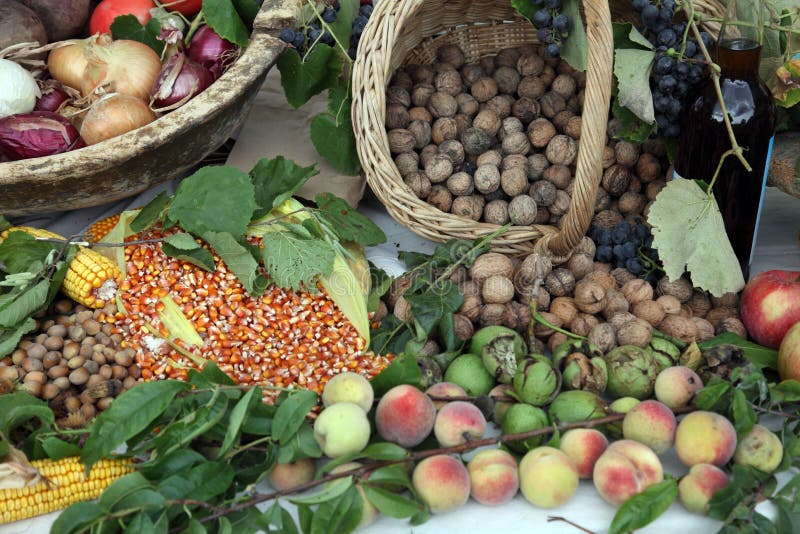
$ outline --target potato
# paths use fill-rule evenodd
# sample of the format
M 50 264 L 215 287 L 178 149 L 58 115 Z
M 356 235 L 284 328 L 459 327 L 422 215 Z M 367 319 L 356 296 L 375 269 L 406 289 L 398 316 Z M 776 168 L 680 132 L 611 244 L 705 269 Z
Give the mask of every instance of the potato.
M 45 29 L 50 42 L 60 41 L 78 36 L 88 20 L 90 0 L 18 0 L 35 12 L 40 19 Z
M 0 50 L 12 45 L 24 42 L 37 42 L 41 45 L 47 44 L 47 34 L 41 21 L 34 11 L 15 0 L 4 0 L 0 5 Z

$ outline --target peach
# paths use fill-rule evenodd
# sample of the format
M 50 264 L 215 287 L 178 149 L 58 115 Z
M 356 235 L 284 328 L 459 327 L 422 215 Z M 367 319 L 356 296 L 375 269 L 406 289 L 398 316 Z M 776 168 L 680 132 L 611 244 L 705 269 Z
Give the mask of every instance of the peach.
M 444 397 L 448 398 L 457 397 L 466 397 L 467 395 L 464 389 L 460 386 L 451 382 L 439 382 L 429 387 L 425 392 L 427 395 L 435 397 Z M 441 409 L 448 401 L 433 401 L 437 410 Z
M 716 466 L 709 464 L 695 464 L 690 470 L 678 483 L 678 495 L 681 503 L 691 512 L 705 515 L 708 511 L 708 503 L 715 493 L 727 485 L 728 479 L 726 473 Z
M 315 477 L 315 463 L 313 459 L 307 458 L 292 463 L 282 464 L 276 464 L 268 474 L 267 479 L 270 485 L 277 491 L 283 492 L 310 482 Z
M 783 446 L 777 435 L 762 425 L 756 424 L 739 442 L 734 453 L 733 462 L 742 465 L 751 466 L 770 474 L 780 465 L 783 455 Z
M 541 508 L 556 508 L 566 503 L 574 494 L 577 489 L 579 481 L 578 469 L 572 460 L 564 452 L 552 447 L 542 446 L 530 450 L 522 459 L 519 466 L 520 489 L 526 500 Z
M 696 392 L 703 388 L 703 383 L 699 376 L 693 370 L 688 367 L 682 366 L 673 366 L 665 369 L 658 374 L 655 384 L 655 395 L 656 399 L 672 409 L 685 406 L 693 399 Z
M 579 477 L 584 478 L 591 478 L 593 471 L 595 462 L 608 446 L 609 442 L 605 435 L 598 430 L 585 428 L 570 429 L 561 436 L 560 441 L 559 448 L 572 459 L 578 469 Z
M 313 428 L 313 436 L 326 456 L 333 458 L 359 452 L 367 446 L 371 432 L 371 428 L 366 414 L 359 405 L 349 402 L 340 402 L 323 409 L 315 421 Z
M 380 514 L 379 510 L 369 501 L 361 484 L 360 484 L 358 479 L 355 479 L 356 487 L 360 495 L 362 503 L 362 509 L 361 518 L 355 529 L 362 528 L 373 524 Z M 342 472 L 351 470 L 356 468 L 363 467 L 363 464 L 356 462 L 350 462 L 337 466 L 329 472 L 332 474 L 336 474 Z
M 627 414 L 628 411 L 642 401 L 633 397 L 622 397 L 615 400 L 608 406 L 610 412 L 616 414 Z M 609 436 L 613 439 L 622 439 L 622 420 L 616 420 L 616 421 L 609 423 L 603 427 L 603 431 L 608 433 Z
M 611 443 L 595 464 L 593 475 L 593 481 L 596 488 L 602 498 L 612 505 L 619 506 L 631 497 L 643 491 L 648 487 L 663 480 L 663 469 L 659 458 L 650 448 L 643 444 L 632 440 L 624 439 Z
M 724 465 L 733 457 L 737 444 L 737 436 L 733 425 L 723 416 L 713 412 L 703 411 L 697 411 L 688 414 L 679 422 L 675 436 L 675 452 L 681 462 L 690 467 L 702 463 L 709 463 L 720 467 Z
M 357 373 L 351 372 L 345 372 L 336 375 L 329 380 L 325 386 L 321 397 L 324 406 L 327 407 L 339 402 L 351 402 L 360 406 L 367 413 L 372 407 L 374 397 L 374 393 L 370 382 L 363 376 Z
M 624 438 L 635 440 L 648 446 L 658 454 L 666 453 L 673 445 L 677 425 L 675 416 L 670 408 L 657 400 L 644 400 L 629 410 L 623 420 L 622 429 Z
M 502 505 L 513 499 L 519 488 L 519 478 L 517 461 L 512 455 L 502 449 L 487 449 L 479 452 L 471 459 L 467 465 L 470 481 L 472 498 L 482 504 L 492 506 Z
M 424 393 L 410 385 L 398 385 L 389 390 L 381 399 L 376 407 L 375 418 L 377 431 L 385 440 L 396 443 L 405 447 L 413 447 L 422 442 L 430 433 L 433 428 L 436 414 L 436 409 L 430 398 Z
M 471 486 L 469 473 L 461 460 L 455 457 L 441 454 L 426 458 L 417 464 L 412 475 L 412 484 L 418 496 L 429 506 L 432 513 L 437 514 L 449 512 L 465 504 L 469 498 Z
M 434 435 L 441 446 L 448 447 L 462 444 L 474 439 L 482 437 L 486 429 L 486 421 L 481 411 L 473 404 L 463 401 L 454 401 L 448 403 L 440 409 L 436 416 L 434 426 Z
M 507 411 L 513 404 L 513 402 L 495 400 L 493 420 L 499 425 L 502 424 L 503 417 Z M 513 387 L 509 384 L 499 384 L 492 389 L 489 393 L 489 397 L 509 397 L 509 393 L 513 391 Z

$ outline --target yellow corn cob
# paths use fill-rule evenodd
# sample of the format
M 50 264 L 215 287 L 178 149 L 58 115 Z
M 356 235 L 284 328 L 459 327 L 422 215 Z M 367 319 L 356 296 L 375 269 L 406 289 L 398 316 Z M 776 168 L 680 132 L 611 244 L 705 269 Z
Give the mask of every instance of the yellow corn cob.
M 90 308 L 102 308 L 108 301 L 113 301 L 121 279 L 121 274 L 118 268 L 111 260 L 91 249 L 81 246 L 71 263 L 61 287 L 64 294 L 78 303 Z M 61 239 L 65 238 L 46 230 L 23 226 L 9 228 L 0 234 L 0 244 L 11 231 L 23 231 L 35 237 Z
M 88 228 L 85 234 L 88 241 L 95 242 L 99 241 L 109 233 L 117 224 L 120 218 L 120 213 L 97 221 Z
M 102 491 L 118 478 L 133 471 L 129 460 L 101 460 L 94 464 L 87 479 L 85 475 L 85 468 L 78 457 L 68 457 L 58 460 L 39 460 L 30 463 L 47 479 L 22 488 L 0 490 L 0 524 L 21 520 L 63 509 L 77 502 L 92 500 L 98 498 Z

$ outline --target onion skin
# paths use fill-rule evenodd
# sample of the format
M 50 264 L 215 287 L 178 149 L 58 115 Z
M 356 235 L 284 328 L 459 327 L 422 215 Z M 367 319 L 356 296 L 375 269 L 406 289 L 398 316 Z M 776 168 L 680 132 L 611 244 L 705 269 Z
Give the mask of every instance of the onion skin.
M 238 46 L 222 38 L 212 29 L 206 25 L 199 28 L 192 38 L 188 48 L 188 52 L 189 58 L 199 63 L 211 71 L 215 78 L 219 78 L 235 61 L 238 56 Z
M 149 97 L 151 89 L 161 70 L 161 61 L 159 55 L 150 47 L 137 41 L 127 40 L 111 40 L 110 36 L 103 34 L 98 37 L 97 42 L 88 44 L 85 49 L 84 54 L 88 62 L 80 88 L 82 96 L 88 96 L 101 87 L 108 93 L 118 93 L 135 97 L 143 100 Z
M 34 111 L 46 111 L 55 112 L 66 102 L 70 99 L 69 95 L 64 91 L 56 87 L 51 87 L 49 91 L 43 91 L 41 97 L 37 98 L 36 103 L 34 107 Z
M 53 155 L 80 148 L 85 145 L 78 132 L 67 119 L 55 113 L 46 111 L 37 111 L 32 113 L 17 114 L 0 119 L 0 151 L 11 160 L 15 160 Z
M 170 57 L 164 65 L 158 78 L 155 83 L 151 94 L 152 102 L 156 107 L 161 108 L 187 101 L 206 89 L 216 79 L 210 70 L 198 63 L 188 58 L 182 53 L 177 53 Z
M 69 45 L 52 50 L 47 59 L 47 66 L 52 78 L 65 85 L 74 89 L 79 90 L 84 78 L 84 73 L 88 63 L 84 54 L 85 47 L 96 38 L 92 37 L 82 40 Z
M 103 98 L 95 103 L 86 114 L 81 127 L 81 136 L 89 146 L 128 132 L 150 123 L 157 118 L 155 114 L 143 100 L 129 95 L 115 94 Z

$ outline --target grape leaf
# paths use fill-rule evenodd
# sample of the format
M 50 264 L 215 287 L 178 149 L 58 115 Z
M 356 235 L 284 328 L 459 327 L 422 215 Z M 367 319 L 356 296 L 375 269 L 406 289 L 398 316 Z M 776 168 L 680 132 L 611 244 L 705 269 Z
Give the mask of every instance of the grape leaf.
M 183 250 L 175 247 L 167 243 L 162 243 L 162 251 L 168 256 L 190 263 L 203 269 L 209 272 L 214 272 L 216 268 L 212 254 L 207 250 L 200 247 L 189 250 Z
M 537 9 L 535 5 L 529 0 L 511 0 L 511 5 L 515 8 L 518 13 L 527 19 L 532 23 L 534 15 Z
M 164 242 L 180 250 L 191 250 L 200 248 L 200 245 L 196 242 L 194 237 L 189 234 L 184 232 L 181 232 L 165 237 Z
M 361 166 L 356 147 L 356 143 L 350 116 L 350 110 L 353 99 L 345 98 L 341 103 L 341 110 L 338 114 L 324 113 L 319 114 L 312 120 L 311 129 L 311 140 L 320 155 L 326 158 L 337 171 L 349 175 L 355 175 L 360 172 Z M 329 104 L 332 109 L 338 109 L 335 104 Z M 336 94 L 332 90 L 331 95 Z
M 223 38 L 242 47 L 246 47 L 249 39 L 249 32 L 247 26 L 245 25 L 231 0 L 202 0 L 202 10 L 206 23 L 218 34 Z
M 334 36 L 344 48 L 348 47 L 352 30 L 352 22 L 357 15 L 360 5 L 359 0 L 339 0 L 339 8 L 335 21 L 327 25 Z M 319 23 L 319 19 L 317 19 L 316 23 Z
M 652 485 L 642 492 L 625 501 L 615 514 L 609 529 L 609 534 L 624 534 L 641 528 L 652 522 L 667 510 L 677 497 L 678 491 L 677 484 L 674 479 L 668 479 Z
M 728 239 L 719 209 L 713 196 L 706 193 L 694 180 L 676 179 L 667 183 L 652 205 L 648 215 L 648 222 L 652 225 L 653 245 L 658 251 L 668 279 L 674 280 L 680 277 L 685 270 L 689 271 L 694 286 L 708 291 L 715 296 L 721 296 L 728 292 L 739 292 L 745 284 L 740 266 Z
M 440 284 L 432 285 L 416 285 L 411 287 L 404 295 L 410 305 L 411 315 L 429 335 L 433 330 L 446 315 L 457 312 L 463 303 L 464 299 L 457 286 L 448 280 L 446 280 Z
M 649 50 L 627 49 L 615 49 L 614 74 L 618 82 L 618 96 L 619 104 L 627 108 L 646 123 L 653 123 L 655 119 L 652 94 L 649 83 L 650 69 L 656 53 Z
M 620 121 L 621 127 L 618 132 L 615 133 L 614 138 L 628 141 L 638 145 L 642 143 L 650 137 L 657 127 L 656 122 L 648 123 L 639 119 L 633 112 L 619 103 L 617 98 L 612 98 L 612 112 L 614 117 Z
M 130 223 L 130 229 L 135 233 L 145 230 L 157 220 L 164 208 L 170 200 L 170 196 L 164 191 L 162 191 L 142 208 Z
M 327 222 L 342 241 L 351 241 L 363 246 L 376 246 L 386 241 L 386 235 L 379 227 L 368 218 L 355 210 L 342 199 L 330 193 L 320 193 L 315 198 L 320 216 Z
M 586 71 L 587 57 L 587 44 L 586 37 L 579 9 L 580 5 L 579 0 L 564 0 L 562 11 L 569 18 L 568 36 L 564 42 L 561 52 L 561 56 L 572 68 L 582 71 Z
M 254 214 L 254 218 L 260 218 L 292 196 L 310 177 L 320 174 L 315 164 L 307 167 L 300 167 L 290 160 L 286 159 L 281 155 L 273 159 L 264 158 L 258 161 L 250 172 L 255 191 L 255 198 L 259 207 Z
M 335 253 L 332 247 L 325 241 L 313 239 L 300 239 L 287 232 L 267 232 L 263 238 L 264 249 L 262 253 L 265 267 L 271 279 L 280 287 L 298 290 L 302 289 L 313 290 L 316 286 L 316 278 L 320 275 L 328 275 L 332 271 Z
M 248 27 L 252 27 L 255 18 L 259 11 L 263 1 L 251 0 L 233 0 L 237 12 Z
M 113 39 L 115 40 L 122 39 L 138 41 L 152 48 L 157 54 L 161 55 L 165 45 L 163 41 L 156 39 L 156 36 L 160 34 L 161 30 L 160 23 L 155 19 L 150 19 L 146 25 L 142 25 L 134 15 L 128 14 L 115 17 L 110 27 Z
M 281 82 L 288 102 L 295 108 L 299 108 L 313 96 L 325 90 L 338 85 L 343 65 L 336 49 L 326 46 L 316 46 L 305 56 L 305 61 L 295 49 L 289 49 L 284 52 L 279 59 L 277 65 L 281 75 Z
M 614 39 L 614 49 L 643 48 L 653 50 L 653 45 L 630 23 L 626 23 L 612 22 L 612 28 Z

